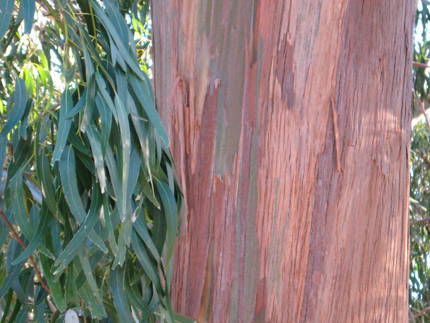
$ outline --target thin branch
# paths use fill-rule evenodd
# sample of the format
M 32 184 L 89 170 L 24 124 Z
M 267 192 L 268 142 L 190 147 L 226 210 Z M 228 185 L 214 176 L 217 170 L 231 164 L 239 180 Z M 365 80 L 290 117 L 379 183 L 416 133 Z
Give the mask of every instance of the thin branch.
M 421 223 L 425 222 L 430 221 L 430 217 L 427 217 L 420 220 L 417 220 L 410 223 L 410 225 L 420 224 Z
M 420 316 L 426 312 L 430 310 L 430 307 L 428 307 L 426 308 L 414 316 L 410 319 L 409 320 L 408 322 L 411 322 L 416 318 Z
M 26 246 L 20 238 L 10 222 L 9 221 L 3 212 L 1 208 L 0 209 L 0 214 L 3 219 L 6 223 L 13 234 L 18 243 L 22 246 L 24 250 L 28 248 Z M 29 259 L 42 286 L 50 295 L 52 295 L 50 290 L 43 280 L 41 275 L 36 265 L 32 256 L 30 254 Z
M 421 63 L 413 61 L 413 66 L 418 67 L 424 68 L 428 68 L 430 67 L 429 65 L 425 63 Z

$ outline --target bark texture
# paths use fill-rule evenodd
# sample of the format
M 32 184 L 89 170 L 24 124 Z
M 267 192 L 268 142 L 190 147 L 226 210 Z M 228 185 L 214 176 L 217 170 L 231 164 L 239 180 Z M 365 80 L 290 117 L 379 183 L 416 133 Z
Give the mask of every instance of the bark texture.
M 412 37 L 414 1 L 332 0 L 158 0 L 152 2 L 155 89 L 158 108 L 171 139 L 171 146 L 186 199 L 186 218 L 176 251 L 172 291 L 175 310 L 204 322 L 406 322 L 408 303 L 408 170 L 410 131 Z

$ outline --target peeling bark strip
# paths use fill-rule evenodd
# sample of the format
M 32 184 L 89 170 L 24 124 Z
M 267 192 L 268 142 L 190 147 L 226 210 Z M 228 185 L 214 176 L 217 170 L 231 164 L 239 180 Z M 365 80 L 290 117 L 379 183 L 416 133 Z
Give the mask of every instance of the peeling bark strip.
M 152 2 L 156 102 L 171 139 L 171 146 L 186 198 L 187 222 L 176 249 L 172 293 L 175 310 L 204 322 L 406 322 L 408 298 L 408 154 L 410 135 L 410 100 L 414 1 L 312 0 L 158 0 Z

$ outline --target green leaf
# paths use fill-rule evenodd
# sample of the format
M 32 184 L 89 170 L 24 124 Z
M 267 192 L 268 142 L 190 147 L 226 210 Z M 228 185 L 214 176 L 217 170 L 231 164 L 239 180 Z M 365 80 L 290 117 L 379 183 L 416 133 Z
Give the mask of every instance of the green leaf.
M 98 290 L 98 288 L 95 280 L 93 274 L 90 263 L 88 260 L 87 255 L 85 255 L 83 250 L 81 249 L 78 254 L 81 263 L 83 268 L 83 271 L 91 288 L 93 294 L 98 302 L 102 301 L 101 300 L 101 296 Z
M 0 9 L 1 7 L 0 14 L 0 42 L 3 37 L 8 29 L 9 29 L 9 25 L 11 20 L 12 14 L 14 7 L 14 0 L 0 0 Z
M 128 51 L 128 48 L 124 45 L 123 41 L 111 21 L 104 12 L 94 0 L 90 0 L 91 5 L 93 8 L 96 14 L 99 18 L 108 31 L 112 36 L 117 46 L 119 51 L 124 59 L 127 63 L 130 68 L 134 71 L 139 78 L 143 79 L 143 73 L 140 68 L 136 60 L 132 58 Z
M 169 147 L 170 143 L 168 137 L 161 120 L 160 116 L 156 110 L 149 91 L 148 89 L 149 87 L 145 82 L 138 79 L 132 75 L 130 75 L 129 79 L 130 85 L 131 83 L 133 89 L 136 96 L 139 100 L 147 115 L 154 127 L 157 132 L 162 138 L 166 146 Z
M 128 115 L 126 109 L 121 101 L 118 96 L 115 96 L 115 105 L 117 109 L 118 115 L 118 120 L 120 127 L 121 132 L 122 148 L 122 162 L 120 165 L 120 171 L 121 175 L 120 179 L 122 191 L 122 198 L 123 202 L 121 206 L 120 213 L 121 220 L 124 221 L 127 215 L 127 195 L 128 177 L 130 164 L 131 142 L 130 129 L 128 119 Z
M 133 263 L 129 261 L 128 265 L 129 269 L 125 271 L 124 277 L 124 281 L 125 291 L 127 295 L 127 298 L 141 311 L 145 310 L 147 306 L 143 299 L 141 294 L 136 284 L 131 284 L 131 281 L 134 275 L 134 271 L 130 270 L 133 268 Z
M 54 165 L 55 161 L 59 160 L 62 153 L 67 142 L 67 138 L 70 130 L 71 124 L 71 120 L 67 119 L 66 116 L 73 108 L 73 101 L 67 86 L 62 95 L 61 100 L 61 105 L 59 122 L 57 139 L 51 163 L 51 165 Z
M 155 199 L 154 193 L 149 183 L 146 178 L 145 174 L 143 170 L 141 170 L 139 174 L 138 181 L 139 186 L 142 191 L 147 198 L 158 208 L 160 208 L 160 205 L 156 198 Z
M 41 218 L 36 230 L 28 246 L 24 251 L 18 258 L 14 260 L 13 265 L 17 265 L 22 261 L 27 260 L 30 255 L 38 248 L 41 242 L 48 227 L 48 224 L 50 220 L 50 213 L 47 208 L 46 204 L 43 204 L 42 207 Z
M 77 129 L 72 125 L 72 127 L 70 132 L 69 133 L 68 141 L 79 151 L 86 155 L 90 157 L 92 157 L 92 154 L 90 148 L 85 145 L 85 141 L 83 142 L 78 136 L 76 133 Z
M 24 196 L 22 184 L 23 183 L 22 176 L 22 169 L 11 179 L 10 186 L 11 192 L 13 197 L 12 200 L 12 205 L 14 216 L 16 221 L 26 238 L 30 240 L 34 236 L 34 231 L 28 220 L 26 207 L 25 206 Z
M 54 278 L 51 273 L 51 270 L 53 266 L 53 261 L 42 254 L 39 254 L 40 260 L 43 268 L 44 276 L 51 291 L 53 299 L 58 308 L 61 312 L 65 311 L 67 307 L 66 303 L 64 301 L 63 293 L 61 285 L 63 285 L 58 281 L 54 281 Z
M 103 210 L 105 227 L 106 227 L 108 234 L 108 240 L 110 245 L 113 252 L 113 255 L 116 256 L 117 252 L 117 248 L 113 226 L 110 212 L 108 202 L 108 196 L 104 193 L 103 200 Z
M 106 316 L 106 314 L 102 303 L 98 303 L 93 294 L 91 288 L 86 280 L 85 283 L 80 287 L 79 292 L 85 304 L 91 313 L 92 316 L 97 318 L 101 320 L 102 316 Z
M 125 62 L 120 53 L 111 36 L 109 34 L 109 38 L 111 49 L 111 51 L 112 63 L 115 67 L 117 63 L 122 69 L 125 73 L 127 70 L 127 66 Z
M 120 37 L 119 39 L 123 42 L 124 46 L 127 47 L 129 46 L 128 37 L 128 30 L 129 28 L 126 23 L 124 19 L 124 18 L 119 11 L 113 4 L 111 1 L 104 1 L 105 6 L 110 20 L 114 26 L 115 30 L 117 30 Z
M 10 181 L 11 178 L 16 175 L 16 174 L 22 167 L 25 162 L 29 156 L 30 149 L 31 143 L 31 131 L 29 127 L 28 131 L 27 140 L 20 138 L 18 144 L 15 149 L 14 153 L 14 157 L 10 164 L 8 168 L 7 181 Z
M 91 120 L 89 125 L 87 128 L 87 132 L 90 143 L 92 148 L 92 152 L 97 172 L 98 178 L 100 185 L 102 193 L 104 193 L 106 186 L 106 176 L 104 164 L 104 160 L 101 146 L 100 141 L 100 135 L 96 125 L 95 125 L 93 120 Z
M 23 6 L 25 23 L 24 32 L 26 34 L 30 34 L 32 27 L 34 19 L 35 7 L 35 0 L 21 0 L 21 6 Z
M 22 308 L 17 317 L 14 323 L 22 323 L 26 322 L 28 318 L 28 314 L 30 310 L 30 308 L 25 308 L 27 307 L 23 308 Z
M 112 123 L 112 115 L 111 111 L 107 107 L 108 105 L 104 99 L 104 98 L 99 92 L 97 95 L 96 100 L 96 104 L 98 108 L 101 118 L 101 137 L 100 142 L 101 140 L 102 154 L 104 158 L 106 151 L 106 150 L 109 143 L 109 139 L 111 131 Z
M 119 315 L 123 322 L 134 322 L 133 318 L 130 311 L 130 307 L 125 296 L 125 289 L 123 284 L 124 278 L 124 268 L 118 267 L 114 270 L 110 270 L 110 280 L 112 292 L 116 309 Z
M 149 278 L 154 284 L 155 287 L 160 295 L 164 296 L 164 291 L 161 285 L 160 277 L 157 273 L 157 268 L 153 263 L 141 239 L 137 235 L 133 229 L 132 236 L 132 242 L 133 248 L 139 261 L 146 273 Z
M 106 164 L 108 168 L 111 181 L 115 194 L 114 198 L 115 198 L 118 206 L 118 210 L 122 209 L 122 205 L 126 202 L 123 200 L 121 186 L 119 178 L 118 170 L 116 164 L 115 158 L 113 154 L 111 146 L 107 146 L 106 157 Z M 121 221 L 122 219 L 120 215 Z
M 143 208 L 139 211 L 141 212 L 134 222 L 133 226 L 136 232 L 137 232 L 147 248 L 150 252 L 152 256 L 156 261 L 159 265 L 161 263 L 160 258 L 160 256 L 156 247 L 149 234 L 145 218 L 144 210 Z
M 15 84 L 14 102 L 14 106 L 10 116 L 9 117 L 0 134 L 0 137 L 6 137 L 9 132 L 15 127 L 23 116 L 26 108 L 27 102 L 27 94 L 25 82 L 22 78 L 17 78 Z M 5 2 L 12 1 L 12 9 L 13 7 L 13 0 L 0 0 L 0 8 L 5 11 L 5 10 L 9 9 L 3 6 Z M 2 13 L 0 13 L 0 36 L 1 34 L 1 28 L 3 20 L 1 19 Z
M 105 308 L 107 313 L 110 320 L 112 320 L 112 323 L 119 323 L 123 322 L 120 318 L 117 311 L 116 310 L 114 302 L 106 296 L 103 296 L 103 304 Z
M 8 266 L 7 270 L 7 274 L 1 286 L 0 287 L 0 300 L 2 299 L 7 292 L 12 286 L 14 282 L 18 277 L 21 271 L 21 269 L 24 263 L 24 261 L 20 263 L 20 264 Z M 22 251 L 22 247 L 15 241 L 17 240 L 13 240 L 9 246 L 8 249 L 8 258 L 11 258 L 13 254 L 17 255 Z M 12 261 L 14 259 L 10 259 L 12 263 Z
M 69 144 L 64 150 L 62 155 L 60 159 L 60 170 L 63 187 L 63 191 L 67 202 L 73 215 L 77 221 L 81 225 L 86 217 L 86 213 L 79 195 L 76 178 L 75 165 L 75 159 L 73 149 Z M 92 230 L 89 234 L 89 238 L 104 252 L 108 252 L 107 248 L 105 247 L 103 242 L 97 234 Z
M 49 162 L 43 150 L 36 156 L 36 170 L 40 185 L 44 201 L 48 207 L 51 212 L 55 215 L 59 210 L 56 203 L 55 194 L 54 188 L 51 179 Z
M 167 235 L 166 239 L 167 244 L 166 261 L 165 266 L 168 267 L 169 263 L 172 258 L 174 250 L 174 246 L 176 238 L 177 224 L 177 211 L 175 199 L 168 185 L 156 179 L 156 185 L 159 192 L 166 219 L 167 225 Z
M 160 303 L 159 300 L 158 296 L 154 287 L 153 288 L 152 293 L 152 297 L 150 302 L 147 307 L 146 310 L 142 311 L 141 316 L 141 320 L 143 320 L 149 318 L 153 316 Z
M 87 216 L 85 220 L 82 224 L 77 232 L 64 250 L 55 262 L 54 266 L 59 266 L 53 274 L 56 275 L 64 270 L 67 266 L 74 258 L 79 252 L 82 247 L 82 245 L 86 238 L 97 223 L 99 219 L 99 216 L 102 199 L 98 186 L 96 185 L 93 189 L 92 200 L 90 209 Z
M 32 107 L 33 101 L 32 99 L 28 99 L 27 101 L 25 110 L 23 115 L 21 119 L 21 124 L 19 128 L 20 133 L 21 137 L 25 140 L 27 140 L 27 133 L 28 117 Z
M 94 74 L 91 74 L 89 77 L 87 89 L 86 101 L 84 113 L 81 124 L 80 128 L 82 132 L 86 132 L 86 129 L 92 118 L 94 107 L 95 98 L 96 92 L 96 84 Z
M 4 313 L 9 313 L 10 307 L 11 307 L 13 298 L 14 298 L 13 291 L 12 289 L 9 289 L 9 291 L 6 296 L 5 299 L 5 303 L 6 305 L 2 309 Z M 6 321 L 7 315 L 3 315 L 3 317 L 0 322 L 3 323 L 7 322 Z M 1 296 L 0 299 L 2 298 Z
M 60 159 L 60 170 L 63 187 L 64 194 L 67 202 L 73 215 L 79 224 L 83 222 L 86 216 L 86 213 L 81 201 L 79 193 L 76 179 L 75 164 L 75 157 L 73 149 L 69 144 L 64 149 Z
M 67 113 L 66 118 L 66 119 L 70 119 L 72 118 L 82 110 L 85 106 L 86 100 L 87 91 L 86 88 L 81 97 L 75 106 Z
M 109 94 L 106 89 L 106 85 L 105 82 L 99 72 L 96 72 L 95 76 L 98 87 L 99 92 L 103 98 L 104 99 L 103 103 L 107 104 L 111 111 L 116 120 L 117 118 L 116 109 L 114 104 Z

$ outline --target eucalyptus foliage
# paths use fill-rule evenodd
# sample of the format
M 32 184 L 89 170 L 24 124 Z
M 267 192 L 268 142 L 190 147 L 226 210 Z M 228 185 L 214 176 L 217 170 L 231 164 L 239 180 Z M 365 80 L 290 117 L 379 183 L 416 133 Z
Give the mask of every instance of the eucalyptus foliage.
M 0 35 L 1 39 L 0 66 L 1 79 L 0 86 L 0 161 L 3 167 L 0 203 L 1 214 L 0 231 L 0 322 L 63 322 L 68 309 L 75 309 L 83 322 L 152 322 L 158 320 L 169 322 L 192 322 L 186 318 L 173 313 L 169 296 L 175 239 L 180 220 L 182 194 L 173 173 L 174 166 L 169 148 L 169 140 L 156 110 L 151 82 L 145 71 L 148 48 L 147 1 L 45 0 L 0 0 Z

